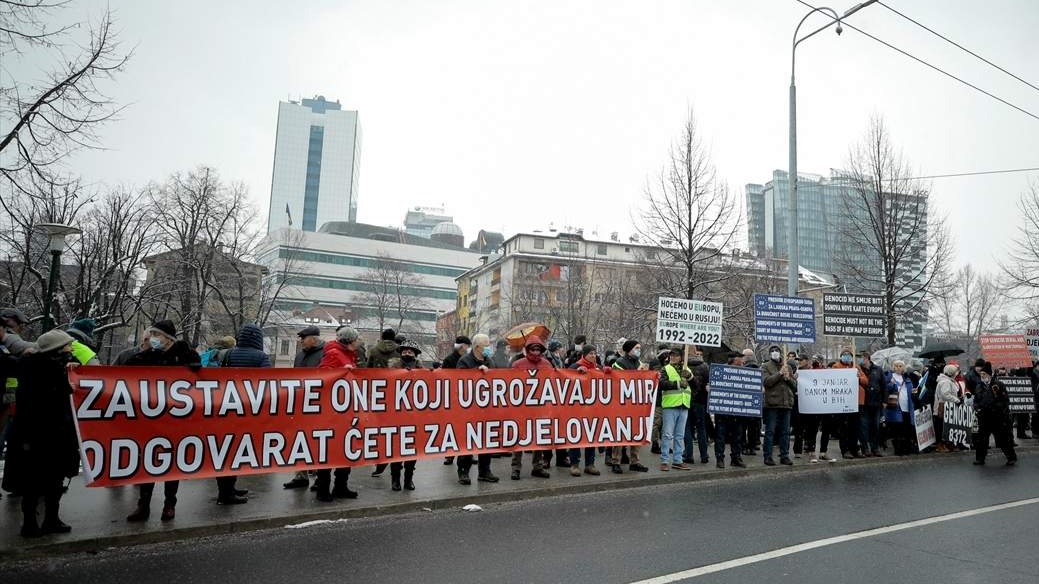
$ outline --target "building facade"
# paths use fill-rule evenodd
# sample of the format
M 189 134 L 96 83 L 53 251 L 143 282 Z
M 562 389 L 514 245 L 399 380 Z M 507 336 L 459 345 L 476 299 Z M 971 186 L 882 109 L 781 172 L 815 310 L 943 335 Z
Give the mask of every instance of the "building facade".
M 268 222 L 268 232 L 290 226 L 306 231 L 317 231 L 319 224 L 328 221 L 356 221 L 361 135 L 357 111 L 343 110 L 340 103 L 327 101 L 322 95 L 312 99 L 284 102 L 279 105 Z
M 414 207 L 406 212 L 404 223 L 405 232 L 410 235 L 427 238 L 431 237 L 436 226 L 442 223 L 453 223 L 453 218 L 447 215 L 445 209 L 436 207 Z

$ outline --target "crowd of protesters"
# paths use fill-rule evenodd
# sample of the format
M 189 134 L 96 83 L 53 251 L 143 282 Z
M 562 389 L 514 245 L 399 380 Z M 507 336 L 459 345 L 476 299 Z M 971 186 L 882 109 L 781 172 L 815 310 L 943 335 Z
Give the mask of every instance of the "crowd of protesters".
M 745 467 L 744 456 L 761 456 L 765 465 L 791 465 L 804 458 L 811 463 L 918 453 L 913 413 L 924 405 L 933 407 L 936 436 L 940 437 L 944 409 L 971 399 L 977 415 L 974 464 L 985 464 L 990 435 L 1005 455 L 1007 466 L 1016 463 L 1014 427 L 1020 440 L 1039 429 L 1039 416 L 1011 416 L 1007 390 L 999 378 L 1012 374 L 1031 377 L 1034 392 L 1039 384 L 1039 362 L 1030 369 L 1008 372 L 980 359 L 964 371 L 956 362 L 937 359 L 919 371 L 896 359 L 885 369 L 872 362 L 870 353 L 844 349 L 835 362 L 769 347 L 761 365 L 753 348 L 721 357 L 726 364 L 763 370 L 763 407 L 761 419 L 709 413 L 709 364 L 695 347 L 656 346 L 656 354 L 647 354 L 638 340 L 620 339 L 604 352 L 580 335 L 569 345 L 532 336 L 525 339 L 522 350 L 512 353 L 504 339 L 493 343 L 489 335 L 458 336 L 443 363 L 422 361 L 420 347 L 388 328 L 370 350 L 366 350 L 355 328 L 340 326 L 333 341 L 322 341 L 319 328 L 311 326 L 299 331 L 295 368 L 421 368 L 495 369 L 654 370 L 659 376 L 651 454 L 658 455 L 660 472 L 687 471 L 710 462 L 712 442 L 716 468 L 730 467 Z M 2 486 L 9 494 L 20 496 L 23 515 L 21 534 L 27 538 L 71 530 L 58 516 L 65 481 L 80 473 L 79 449 L 69 397 L 68 367 L 100 364 L 92 336 L 96 323 L 90 319 L 79 319 L 63 329 L 48 330 L 33 342 L 23 338 L 30 320 L 17 309 L 0 310 L 0 379 L 5 380 L 0 428 L 0 456 L 6 455 Z M 198 351 L 179 338 L 174 322 L 162 319 L 148 328 L 140 346 L 120 353 L 111 364 L 135 367 L 270 367 L 261 329 L 252 323 Z M 443 460 L 454 468 L 460 485 L 471 485 L 474 461 L 479 482 L 500 482 L 490 467 L 494 457 L 511 456 L 511 480 L 522 480 L 524 457 L 530 461 L 530 477 L 550 479 L 552 463 L 574 477 L 600 475 L 599 456 L 611 473 L 648 472 L 641 446 L 550 449 L 526 453 L 465 455 Z M 825 368 L 856 369 L 859 388 L 857 413 L 814 415 L 798 413 L 797 380 L 799 371 Z M 319 503 L 359 497 L 350 486 L 351 467 L 296 472 L 284 489 L 310 489 Z M 416 490 L 414 460 L 375 466 L 371 476 L 381 476 L 388 466 L 392 491 Z M 239 505 L 249 501 L 233 476 L 216 479 L 218 505 Z M 155 484 L 140 484 L 138 502 L 127 521 L 148 521 Z M 164 482 L 161 521 L 175 519 L 179 481 Z M 965 447 L 941 442 L 927 449 L 944 454 Z M 38 506 L 43 499 L 43 521 L 39 523 Z M 836 442 L 840 455 L 829 448 Z

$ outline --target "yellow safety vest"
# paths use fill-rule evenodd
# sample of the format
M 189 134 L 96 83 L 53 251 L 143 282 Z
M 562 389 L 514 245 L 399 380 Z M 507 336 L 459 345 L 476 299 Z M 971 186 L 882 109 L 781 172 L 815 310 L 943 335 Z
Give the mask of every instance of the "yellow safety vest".
M 88 346 L 78 341 L 71 342 L 72 354 L 81 365 L 87 365 L 90 361 L 96 357 L 96 353 Z
M 691 387 L 689 384 L 684 388 L 679 387 L 679 383 L 681 379 L 679 372 L 670 363 L 663 368 L 668 377 L 669 381 L 674 382 L 677 388 L 674 390 L 667 390 L 662 392 L 661 406 L 664 408 L 684 407 L 689 408 L 691 405 Z

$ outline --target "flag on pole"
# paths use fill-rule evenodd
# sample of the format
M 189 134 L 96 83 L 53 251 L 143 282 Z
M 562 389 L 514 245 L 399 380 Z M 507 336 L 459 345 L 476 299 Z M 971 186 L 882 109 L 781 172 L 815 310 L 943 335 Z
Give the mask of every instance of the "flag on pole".
M 285 211 L 288 219 L 288 224 L 289 226 L 293 226 L 292 216 L 291 215 L 291 211 L 288 203 L 286 203 Z

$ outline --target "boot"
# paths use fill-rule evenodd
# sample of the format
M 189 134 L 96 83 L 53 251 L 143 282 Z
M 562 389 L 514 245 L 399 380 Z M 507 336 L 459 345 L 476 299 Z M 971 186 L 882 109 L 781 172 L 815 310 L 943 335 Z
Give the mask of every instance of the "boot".
M 162 521 L 172 521 L 175 517 L 175 501 L 171 501 L 167 500 L 164 504 L 162 512 L 160 519 Z
M 41 526 L 41 531 L 46 534 L 57 534 L 68 533 L 71 531 L 71 527 L 60 520 L 58 516 L 60 505 L 60 495 L 53 497 L 47 497 L 45 500 L 46 505 L 45 518 Z
M 350 490 L 346 481 L 341 483 L 336 483 L 331 493 L 331 498 L 352 499 L 356 499 L 358 495 L 357 491 Z
M 414 472 L 413 469 L 405 469 L 404 476 L 404 489 L 411 491 L 415 490 L 415 486 L 413 480 L 413 476 Z
M 127 522 L 143 522 L 148 520 L 150 516 L 150 510 L 149 506 L 139 503 L 135 511 L 127 517 Z
M 402 491 L 401 478 L 401 474 L 400 469 L 395 468 L 391 468 L 391 489 L 394 491 Z
M 37 499 L 25 497 L 21 504 L 23 515 L 23 524 L 21 528 L 20 535 L 26 538 L 36 538 L 42 536 L 43 533 L 38 524 L 36 515 Z

